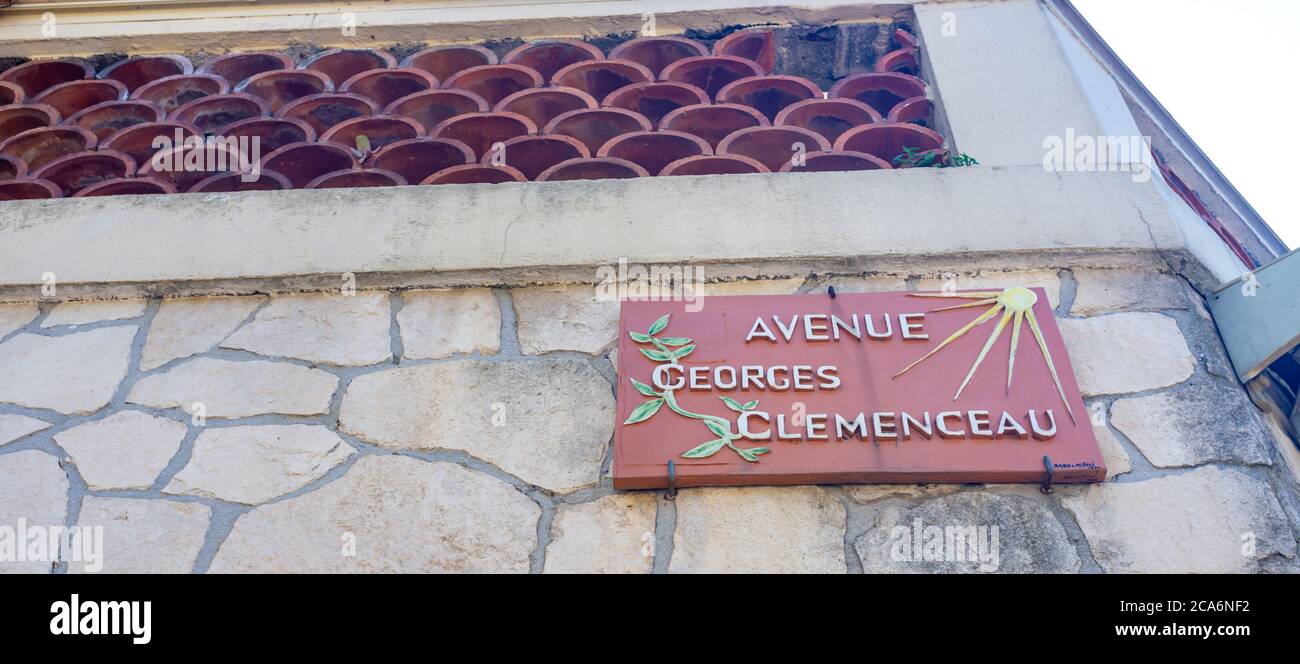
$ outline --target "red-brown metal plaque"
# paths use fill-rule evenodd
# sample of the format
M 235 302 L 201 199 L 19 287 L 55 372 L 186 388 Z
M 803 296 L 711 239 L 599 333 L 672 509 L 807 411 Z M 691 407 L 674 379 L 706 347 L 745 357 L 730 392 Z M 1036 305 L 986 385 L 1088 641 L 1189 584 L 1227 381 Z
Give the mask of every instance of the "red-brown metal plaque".
M 1105 466 L 1046 294 L 1042 289 L 1010 288 L 985 291 L 819 295 L 707 297 L 695 302 L 628 301 L 622 303 L 618 352 L 617 423 L 613 470 L 616 489 L 667 488 L 669 460 L 674 461 L 676 486 L 767 484 L 965 482 L 1043 482 L 1047 475 L 1044 457 L 1050 457 L 1054 483 L 1093 482 L 1105 479 Z

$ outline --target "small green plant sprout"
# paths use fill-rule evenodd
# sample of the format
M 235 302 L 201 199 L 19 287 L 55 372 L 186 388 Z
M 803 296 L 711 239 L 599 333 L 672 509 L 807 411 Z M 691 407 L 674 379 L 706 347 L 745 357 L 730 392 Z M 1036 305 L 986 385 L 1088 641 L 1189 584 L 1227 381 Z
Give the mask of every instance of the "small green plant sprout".
M 367 136 L 363 135 L 358 135 L 355 139 L 355 143 L 356 147 L 353 151 L 359 161 L 364 162 L 371 153 L 371 144 Z
M 768 447 L 742 448 L 735 445 L 742 437 L 733 431 L 732 421 L 720 416 L 694 413 L 681 407 L 675 399 L 675 388 L 667 388 L 660 391 L 633 378 L 629 378 L 635 390 L 649 399 L 635 408 L 623 424 L 631 425 L 646 421 L 655 415 L 666 405 L 673 412 L 683 417 L 700 420 L 715 438 L 702 443 L 680 455 L 684 458 L 695 459 L 711 457 L 725 447 L 734 451 L 745 461 L 758 463 L 759 457 L 770 452 Z M 650 348 L 638 346 L 638 350 L 649 359 L 657 363 L 680 364 L 680 360 L 693 352 L 696 347 L 692 339 L 681 337 L 658 337 L 669 325 L 670 315 L 666 314 L 655 321 L 645 333 L 629 331 L 630 338 L 638 344 L 650 344 Z M 758 408 L 759 401 L 755 400 L 742 404 L 731 397 L 719 397 L 727 408 L 739 414 Z
M 939 168 L 973 166 L 979 164 L 976 159 L 965 153 L 954 156 L 946 150 L 934 150 L 922 151 L 910 146 L 905 146 L 903 154 L 897 156 L 891 161 L 895 167 L 906 167 L 917 168 L 932 167 Z

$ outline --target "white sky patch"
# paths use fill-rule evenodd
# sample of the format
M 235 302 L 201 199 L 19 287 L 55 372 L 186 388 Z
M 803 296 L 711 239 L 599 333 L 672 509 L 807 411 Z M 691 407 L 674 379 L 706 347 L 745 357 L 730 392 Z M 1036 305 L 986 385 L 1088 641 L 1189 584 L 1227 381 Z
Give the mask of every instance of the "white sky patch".
M 1293 68 L 1300 64 L 1300 42 L 1295 33 L 1300 24 L 1300 3 L 1295 0 L 1234 0 L 1231 4 L 1215 0 L 1073 0 L 1074 5 L 1289 247 L 1300 246 L 1300 205 L 1295 202 L 1290 165 L 1300 151 L 1300 133 L 1293 130 L 1290 119 L 1300 99 Z

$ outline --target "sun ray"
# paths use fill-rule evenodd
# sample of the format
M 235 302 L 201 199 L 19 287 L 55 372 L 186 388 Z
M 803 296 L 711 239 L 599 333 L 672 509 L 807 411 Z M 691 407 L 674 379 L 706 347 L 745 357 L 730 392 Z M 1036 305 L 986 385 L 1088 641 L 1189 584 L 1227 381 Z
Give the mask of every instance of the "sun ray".
M 987 311 L 951 335 L 933 349 L 926 353 L 898 372 L 893 376 L 896 378 L 909 370 L 921 362 L 930 357 L 963 335 L 971 329 L 989 320 L 999 312 L 1003 307 L 1002 303 L 996 304 Z
M 1007 377 L 1006 392 L 1009 396 L 1012 383 L 1012 379 L 1019 338 L 1024 319 L 1024 311 L 1016 311 L 1014 321 L 1012 325 L 1011 347 L 1009 351 Z
M 1000 319 L 989 336 L 985 344 L 972 365 L 968 373 L 955 394 L 953 398 L 954 401 L 958 398 L 963 390 L 967 386 L 991 348 L 999 337 L 1012 315 L 1011 311 L 1004 311 Z
M 996 297 L 972 302 L 935 309 L 929 311 L 926 313 L 933 313 L 957 309 L 975 307 L 985 305 L 993 304 L 997 302 Z
M 1033 291 L 1023 287 L 1010 287 L 998 292 L 974 292 L 947 294 L 939 293 L 909 293 L 910 296 L 920 297 L 972 299 L 976 301 L 934 309 L 930 313 L 982 306 L 992 304 L 990 308 L 945 339 L 935 347 L 893 375 L 895 379 L 949 345 L 977 326 L 986 322 L 1001 313 L 1000 318 L 952 399 L 958 399 L 970 382 L 1004 330 L 1010 323 L 1011 331 L 1011 345 L 1008 356 L 1006 391 L 1010 394 L 1020 335 L 1024 325 L 1028 325 L 1043 356 L 1058 393 L 1073 424 L 1077 422 L 1072 407 L 1067 399 L 1049 350 L 1033 310 L 1039 299 Z
M 1077 424 L 1071 407 L 1065 394 L 1055 367 L 1049 350 L 1032 309 L 1026 311 L 1026 315 L 1029 325 L 1047 365 L 1059 394 L 1073 423 Z
M 986 298 L 995 298 L 999 296 L 1000 292 L 973 292 L 945 294 L 940 291 L 935 293 L 909 293 L 908 296 L 917 297 L 943 298 L 947 299 L 960 298 L 970 299 L 975 298 L 981 299 Z

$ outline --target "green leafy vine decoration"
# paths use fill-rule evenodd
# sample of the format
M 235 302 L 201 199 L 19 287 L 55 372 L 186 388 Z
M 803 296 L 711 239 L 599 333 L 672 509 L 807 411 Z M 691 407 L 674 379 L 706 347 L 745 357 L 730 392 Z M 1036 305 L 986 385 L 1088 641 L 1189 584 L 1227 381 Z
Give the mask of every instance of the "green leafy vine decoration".
M 695 459 L 711 457 L 724 447 L 730 448 L 747 462 L 758 462 L 760 456 L 770 452 L 769 447 L 745 448 L 736 447 L 735 442 L 741 439 L 740 435 L 732 432 L 731 420 L 718 416 L 694 413 L 684 409 L 676 401 L 673 388 L 657 391 L 651 386 L 630 377 L 631 383 L 638 392 L 650 399 L 637 406 L 623 424 L 630 425 L 646 421 L 656 414 L 665 404 L 673 412 L 684 417 L 700 420 L 716 438 L 701 444 L 681 454 L 683 458 Z M 679 364 L 679 360 L 691 354 L 696 348 L 692 339 L 681 337 L 658 337 L 668 326 L 671 315 L 665 314 L 655 321 L 645 333 L 629 331 L 630 339 L 639 344 L 650 344 L 653 348 L 638 347 L 639 351 L 652 361 L 659 363 Z M 755 400 L 742 404 L 729 397 L 719 397 L 730 410 L 741 413 L 755 409 L 759 402 Z

